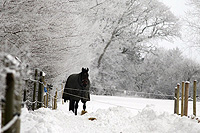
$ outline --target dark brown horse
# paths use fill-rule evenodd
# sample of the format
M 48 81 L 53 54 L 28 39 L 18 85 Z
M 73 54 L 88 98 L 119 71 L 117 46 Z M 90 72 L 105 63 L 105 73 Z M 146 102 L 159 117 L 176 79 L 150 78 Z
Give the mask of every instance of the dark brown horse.
M 69 111 L 71 110 L 77 115 L 78 104 L 80 100 L 82 101 L 83 105 L 83 109 L 85 112 L 86 106 L 86 102 L 89 101 L 90 101 L 90 92 L 89 94 L 90 83 L 89 78 L 88 80 L 89 75 L 88 73 L 89 69 L 82 68 L 82 72 L 78 74 L 73 74 L 69 76 L 66 82 L 64 91 L 63 96 L 64 102 L 66 102 L 66 100 L 69 100 Z

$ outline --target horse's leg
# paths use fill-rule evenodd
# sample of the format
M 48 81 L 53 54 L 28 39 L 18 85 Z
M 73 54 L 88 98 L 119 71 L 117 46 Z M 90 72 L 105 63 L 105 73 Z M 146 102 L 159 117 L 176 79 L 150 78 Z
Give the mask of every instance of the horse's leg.
M 72 100 L 69 100 L 69 111 L 73 110 L 72 109 Z
M 79 101 L 76 101 L 75 104 L 75 115 L 77 115 L 77 113 L 78 105 Z
M 83 109 L 85 112 L 86 108 L 86 102 L 83 102 Z
M 74 105 L 75 101 L 73 100 L 69 100 L 69 111 L 73 110 L 72 111 L 74 112 Z

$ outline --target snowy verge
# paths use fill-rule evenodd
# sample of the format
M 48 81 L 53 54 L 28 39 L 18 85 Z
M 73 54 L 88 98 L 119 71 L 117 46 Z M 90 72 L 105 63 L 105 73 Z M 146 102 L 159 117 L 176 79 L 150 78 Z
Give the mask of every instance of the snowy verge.
M 58 104 L 58 110 L 53 110 L 46 108 L 41 108 L 35 111 L 29 111 L 25 108 L 22 109 L 21 124 L 21 133 L 64 133 L 62 132 L 74 133 L 121 133 L 119 132 L 126 133 L 170 133 L 174 132 L 179 133 L 186 133 L 190 132 L 195 133 L 200 133 L 200 124 L 195 120 L 190 119 L 165 112 L 158 111 L 156 106 L 152 104 L 153 105 L 148 105 L 141 110 L 136 113 L 132 112 L 131 110 L 124 107 L 103 105 L 103 102 L 101 105 L 97 105 L 97 103 L 93 101 L 89 101 L 88 107 L 89 112 L 81 117 L 80 113 L 76 116 L 71 112 L 68 111 L 68 103 L 63 104 Z M 91 117 L 97 118 L 97 120 L 91 121 L 87 119 Z M 121 98 L 123 97 L 117 98 L 115 96 L 115 100 L 120 100 L 124 99 L 127 100 L 127 98 Z M 92 100 L 96 100 L 100 97 L 96 96 L 92 96 Z M 81 110 L 81 105 L 79 102 L 79 107 Z M 109 97 L 104 97 L 107 98 L 109 99 Z M 93 109 L 94 111 L 90 110 Z

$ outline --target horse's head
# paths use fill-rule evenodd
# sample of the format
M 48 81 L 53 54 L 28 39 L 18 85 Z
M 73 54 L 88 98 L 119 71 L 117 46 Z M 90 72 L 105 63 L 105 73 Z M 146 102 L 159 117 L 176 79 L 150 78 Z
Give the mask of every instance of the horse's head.
M 89 77 L 88 71 L 89 71 L 88 67 L 86 70 L 86 68 L 82 68 L 81 77 L 81 81 L 83 86 L 86 87 L 88 85 L 89 81 L 88 77 Z

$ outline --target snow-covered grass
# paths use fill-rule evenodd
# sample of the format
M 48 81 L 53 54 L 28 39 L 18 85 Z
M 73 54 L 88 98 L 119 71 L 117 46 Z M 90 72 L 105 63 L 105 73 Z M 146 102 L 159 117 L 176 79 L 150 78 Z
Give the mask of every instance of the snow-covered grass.
M 41 108 L 35 111 L 29 111 L 25 108 L 22 109 L 21 124 L 21 132 L 24 133 L 175 133 L 200 133 L 200 124 L 196 120 L 190 119 L 186 117 L 181 117 L 173 114 L 174 100 L 161 100 L 153 99 L 135 98 L 125 97 L 103 96 L 99 96 L 91 95 L 91 101 L 87 103 L 87 109 L 88 113 L 81 116 L 80 113 L 82 109 L 82 102 L 79 103 L 78 115 L 76 116 L 71 112 L 68 111 L 68 103 L 63 104 L 58 103 L 58 110 L 52 110 L 48 108 Z M 200 104 L 198 101 L 197 106 L 197 115 L 200 116 Z M 190 102 L 189 105 L 189 115 L 192 114 L 192 107 Z M 97 120 L 91 121 L 87 119 L 91 117 L 97 118 Z

